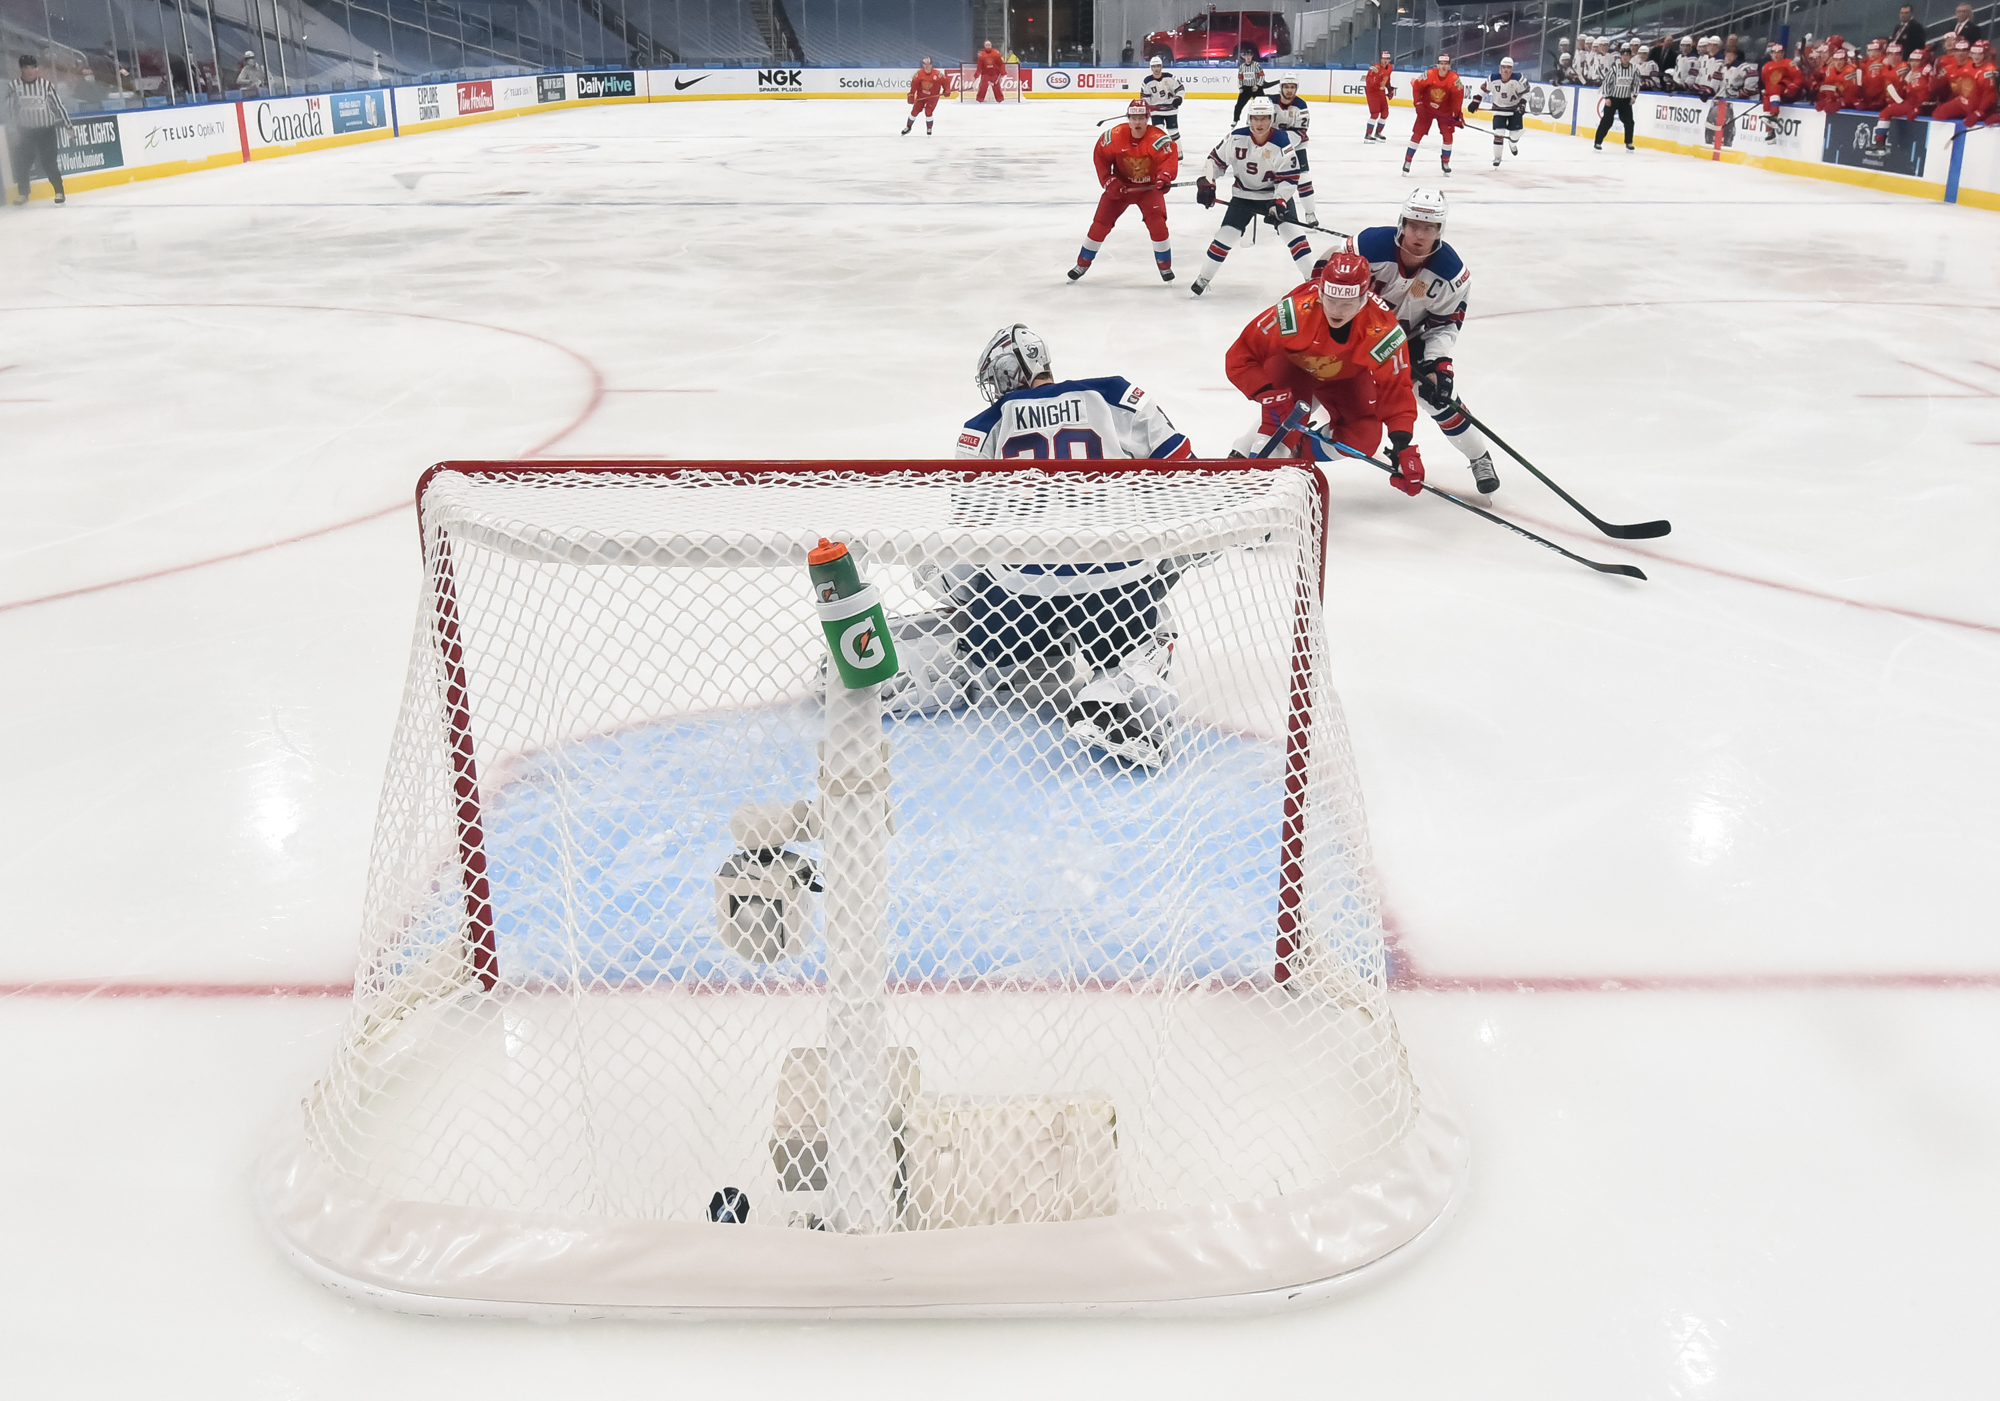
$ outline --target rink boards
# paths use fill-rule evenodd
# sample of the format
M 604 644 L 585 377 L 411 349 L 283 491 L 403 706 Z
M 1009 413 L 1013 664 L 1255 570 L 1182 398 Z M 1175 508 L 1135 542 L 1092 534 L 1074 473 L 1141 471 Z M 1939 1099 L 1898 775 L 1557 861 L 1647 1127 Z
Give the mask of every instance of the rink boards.
M 533 114 L 611 103 L 848 99 L 903 100 L 909 69 L 765 67 L 562 72 L 144 110 L 81 114 L 61 137 L 59 159 L 67 185 L 79 190 Z M 1955 122 L 1896 121 L 1885 149 L 1873 147 L 1873 114 L 1789 106 L 1767 119 L 1758 103 L 1713 101 L 1664 93 L 1642 93 L 1634 102 L 1636 141 L 1642 147 L 2000 211 L 2000 126 L 1966 131 Z M 1039 100 L 1130 100 L 1146 73 L 1141 68 L 1039 68 L 1020 66 L 1023 96 Z M 1526 125 L 1536 131 L 1590 139 L 1604 104 L 1593 88 L 1537 84 L 1531 89 Z M 1302 97 L 1320 103 L 1364 103 L 1364 75 L 1360 70 L 1274 69 L 1267 76 L 1296 79 Z M 1234 99 L 1237 92 L 1233 68 L 1176 69 L 1191 99 Z M 1398 71 L 1393 106 L 1406 109 L 1414 72 Z M 1474 114 L 1465 139 L 1477 142 L 1486 113 Z M 45 182 L 36 182 L 36 199 L 53 193 Z M 1481 76 L 1467 74 L 1467 91 L 1476 91 Z

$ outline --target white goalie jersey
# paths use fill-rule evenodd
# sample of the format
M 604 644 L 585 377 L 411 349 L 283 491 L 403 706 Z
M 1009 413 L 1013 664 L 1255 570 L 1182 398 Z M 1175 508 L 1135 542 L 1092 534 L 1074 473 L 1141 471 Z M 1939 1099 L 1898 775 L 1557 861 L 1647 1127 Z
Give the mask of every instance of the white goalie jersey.
M 962 458 L 1053 458 L 1072 459 L 1139 458 L 1178 460 L 1193 457 L 1192 446 L 1144 390 L 1119 377 L 1064 381 L 1013 391 L 967 422 L 958 436 L 955 456 Z

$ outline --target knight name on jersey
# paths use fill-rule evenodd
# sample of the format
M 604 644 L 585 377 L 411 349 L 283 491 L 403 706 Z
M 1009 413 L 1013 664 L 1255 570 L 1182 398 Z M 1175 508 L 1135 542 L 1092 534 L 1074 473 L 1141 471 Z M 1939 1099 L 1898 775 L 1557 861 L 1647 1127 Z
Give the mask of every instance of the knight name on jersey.
M 1008 406 L 1012 427 L 1017 429 L 1057 427 L 1086 422 L 1089 416 L 1081 398 L 1068 398 L 1049 402 L 1014 403 Z

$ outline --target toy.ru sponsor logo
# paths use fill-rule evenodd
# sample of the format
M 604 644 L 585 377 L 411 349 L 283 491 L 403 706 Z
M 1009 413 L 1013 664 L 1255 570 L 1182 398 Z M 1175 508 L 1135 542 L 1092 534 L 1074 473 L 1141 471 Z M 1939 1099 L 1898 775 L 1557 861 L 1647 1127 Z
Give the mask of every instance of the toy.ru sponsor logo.
M 212 118 L 202 120 L 151 125 L 142 136 L 142 148 L 147 150 L 166 149 L 181 142 L 213 139 L 226 133 L 229 125 L 220 119 Z
M 290 144 L 327 135 L 322 98 L 310 97 L 304 100 L 305 106 L 300 110 L 280 111 L 271 103 L 258 103 L 256 125 L 260 139 L 267 144 Z

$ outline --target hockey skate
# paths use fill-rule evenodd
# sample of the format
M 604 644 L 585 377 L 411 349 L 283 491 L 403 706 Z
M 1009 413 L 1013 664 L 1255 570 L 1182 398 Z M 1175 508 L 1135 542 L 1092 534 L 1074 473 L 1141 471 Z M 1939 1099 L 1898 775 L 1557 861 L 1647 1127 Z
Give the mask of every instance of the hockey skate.
M 1171 655 L 1171 639 L 1159 636 L 1141 650 L 1107 668 L 1080 691 L 1064 715 L 1068 737 L 1123 762 L 1152 770 L 1166 763 L 1171 730 L 1178 702 L 1166 675 Z
M 1477 458 L 1472 459 L 1469 464 L 1476 486 L 1482 496 L 1490 498 L 1499 488 L 1499 480 L 1489 452 L 1480 454 Z
M 1159 271 L 1162 282 L 1172 283 L 1175 279 L 1174 271 L 1170 268 L 1160 268 Z
M 1509 156 L 1518 157 L 1519 153 L 1519 143 L 1510 138 L 1508 145 L 1509 149 Z
M 1067 272 L 1068 279 L 1073 282 L 1079 280 L 1089 269 L 1089 264 L 1079 263 Z
M 1492 161 L 1493 166 L 1497 168 L 1502 164 L 1502 156 L 1497 148 Z
M 1190 291 L 1193 295 L 1198 297 L 1204 294 L 1209 284 L 1210 278 L 1209 273 L 1202 273 L 1190 285 Z

